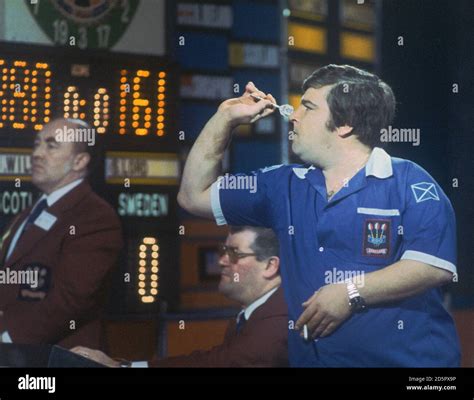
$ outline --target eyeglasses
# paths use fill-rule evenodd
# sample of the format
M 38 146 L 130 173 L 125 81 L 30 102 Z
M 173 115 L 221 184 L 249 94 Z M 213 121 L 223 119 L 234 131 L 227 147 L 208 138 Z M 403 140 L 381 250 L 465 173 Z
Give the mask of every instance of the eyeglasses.
M 258 254 L 254 253 L 243 253 L 238 251 L 237 248 L 224 245 L 225 244 L 219 244 L 218 249 L 218 251 L 219 257 L 223 257 L 224 255 L 228 255 L 229 257 L 230 262 L 235 264 L 236 263 L 241 259 L 250 256 L 255 256 Z

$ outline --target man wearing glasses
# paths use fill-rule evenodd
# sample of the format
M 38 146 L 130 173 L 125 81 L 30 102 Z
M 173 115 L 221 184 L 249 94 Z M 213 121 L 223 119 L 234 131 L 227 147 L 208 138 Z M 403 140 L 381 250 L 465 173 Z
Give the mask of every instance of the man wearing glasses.
M 316 70 L 303 82 L 301 104 L 289 117 L 294 129 L 289 134 L 292 150 L 305 164 L 267 167 L 253 173 L 226 176 L 225 182 L 220 176 L 221 163 L 232 136 L 232 132 L 238 125 L 252 123 L 274 112 L 276 101 L 249 82 L 242 97 L 225 100 L 204 127 L 188 155 L 178 196 L 178 203 L 190 213 L 206 218 L 214 218 L 217 224 L 248 225 L 272 228 L 279 237 L 282 283 L 289 312 L 288 341 L 290 365 L 297 367 L 457 367 L 460 363 L 460 350 L 454 321 L 444 307 L 441 287 L 456 279 L 456 223 L 453 207 L 437 182 L 422 168 L 411 161 L 392 157 L 382 149 L 395 112 L 395 97 L 390 87 L 378 77 L 366 71 L 347 65 L 327 65 Z M 232 178 L 252 182 L 252 189 L 222 183 L 233 182 Z
M 219 246 L 219 263 L 222 268 L 219 292 L 242 305 L 242 309 L 228 327 L 223 344 L 206 351 L 197 351 L 185 356 L 172 357 L 160 360 L 155 359 L 149 362 L 130 363 L 132 367 L 283 367 L 288 365 L 287 344 L 288 314 L 282 291 L 279 267 L 279 246 L 277 238 L 271 229 L 246 226 L 240 227 L 232 226 L 225 243 Z M 99 351 L 77 346 L 71 351 L 111 367 L 118 367 L 124 365 Z

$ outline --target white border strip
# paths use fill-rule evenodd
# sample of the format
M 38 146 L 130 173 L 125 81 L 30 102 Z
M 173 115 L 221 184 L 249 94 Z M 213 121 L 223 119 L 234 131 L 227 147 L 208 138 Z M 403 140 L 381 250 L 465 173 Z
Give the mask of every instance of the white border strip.
M 221 178 L 218 178 L 218 180 L 212 184 L 211 189 L 211 205 L 213 214 L 217 225 L 225 225 L 228 223 L 227 222 L 223 214 L 220 202 L 219 189 L 219 185 Z
M 399 210 L 397 209 L 386 209 L 368 208 L 358 207 L 357 209 L 357 213 L 362 214 L 374 215 L 385 216 L 399 216 L 400 214 Z
M 425 263 L 451 272 L 456 275 L 457 271 L 456 266 L 450 262 L 440 258 L 418 251 L 406 250 L 400 259 L 409 259 Z

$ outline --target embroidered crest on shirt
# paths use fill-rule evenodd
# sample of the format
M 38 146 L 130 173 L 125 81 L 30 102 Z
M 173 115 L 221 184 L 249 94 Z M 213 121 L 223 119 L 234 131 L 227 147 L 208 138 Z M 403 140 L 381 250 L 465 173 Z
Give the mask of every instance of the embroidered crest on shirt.
M 365 256 L 384 257 L 388 257 L 390 250 L 390 220 L 382 219 L 366 219 L 364 228 L 363 253 Z

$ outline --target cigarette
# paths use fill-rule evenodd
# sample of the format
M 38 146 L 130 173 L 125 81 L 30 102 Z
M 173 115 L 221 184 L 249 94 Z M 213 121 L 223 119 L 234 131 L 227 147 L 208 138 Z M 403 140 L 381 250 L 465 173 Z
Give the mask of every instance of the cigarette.
M 308 329 L 306 324 L 304 324 L 303 331 L 304 339 L 307 340 L 308 340 Z

